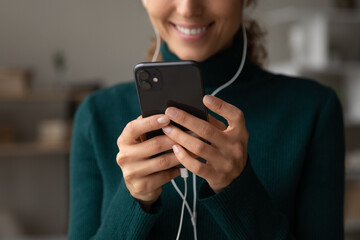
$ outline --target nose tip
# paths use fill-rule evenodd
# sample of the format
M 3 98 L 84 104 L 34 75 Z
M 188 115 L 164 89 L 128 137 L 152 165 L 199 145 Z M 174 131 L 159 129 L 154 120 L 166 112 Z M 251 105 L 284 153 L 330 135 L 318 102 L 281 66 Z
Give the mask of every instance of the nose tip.
M 198 16 L 202 14 L 203 12 L 203 8 L 202 3 L 198 0 L 180 0 L 178 6 L 177 5 L 177 10 L 180 15 L 184 17 L 189 17 Z

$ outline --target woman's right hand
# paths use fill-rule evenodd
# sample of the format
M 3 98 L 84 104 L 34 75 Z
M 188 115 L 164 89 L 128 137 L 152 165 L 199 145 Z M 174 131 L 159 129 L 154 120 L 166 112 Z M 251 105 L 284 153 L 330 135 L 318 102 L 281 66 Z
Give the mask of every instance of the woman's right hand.
M 146 211 L 150 211 L 152 205 L 159 197 L 162 191 L 162 186 L 181 174 L 179 169 L 175 168 L 179 163 L 173 152 L 161 154 L 160 156 L 152 157 L 157 154 L 170 150 L 175 143 L 165 135 L 157 136 L 153 138 L 146 140 L 145 133 L 163 128 L 169 124 L 170 120 L 166 116 L 162 115 L 155 115 L 145 118 L 139 118 L 128 123 L 119 137 L 117 143 L 119 150 L 116 160 L 122 170 L 126 185 L 131 195 L 138 200 L 142 208 Z

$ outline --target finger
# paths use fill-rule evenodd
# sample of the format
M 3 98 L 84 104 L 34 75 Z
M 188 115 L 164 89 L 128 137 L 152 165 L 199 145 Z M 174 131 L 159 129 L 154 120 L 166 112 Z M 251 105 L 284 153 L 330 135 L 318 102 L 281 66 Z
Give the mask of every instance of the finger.
M 174 107 L 170 107 L 165 111 L 165 115 L 169 117 L 173 121 L 185 127 L 193 132 L 197 135 L 206 140 L 216 145 L 219 145 L 225 141 L 227 141 L 222 131 L 217 128 L 209 123 L 192 115 Z
M 180 164 L 173 152 L 169 153 L 165 153 L 160 155 L 160 156 L 142 161 L 138 161 L 132 162 L 125 168 L 123 170 L 123 174 L 125 179 L 137 178 L 151 175 L 155 173 L 170 169 Z
M 206 107 L 207 107 L 212 111 L 218 114 L 226 119 L 229 125 L 229 128 L 234 128 L 238 126 L 239 126 L 239 122 L 242 123 L 241 126 L 245 126 L 245 119 L 242 111 L 236 107 L 216 97 L 208 95 L 206 95 L 203 99 L 203 101 Z
M 208 164 L 203 163 L 190 156 L 185 149 L 180 146 L 180 145 L 177 144 L 173 146 L 173 150 L 175 155 L 180 163 L 187 169 L 191 172 L 205 179 L 206 179 L 210 176 L 212 171 L 210 165 Z
M 157 130 L 169 124 L 171 122 L 170 121 L 167 116 L 166 116 L 162 114 L 158 114 L 160 115 L 155 115 L 145 118 L 137 119 L 132 121 L 127 124 L 123 131 L 118 140 L 118 144 L 121 143 L 132 144 L 136 143 L 136 139 L 140 138 L 140 136 L 148 132 L 152 131 Z
M 146 138 L 146 134 L 144 134 L 139 137 L 139 142 L 143 142 L 146 141 L 147 137 Z M 143 116 L 141 115 L 136 119 L 143 119 Z
M 166 151 L 171 149 L 172 145 L 176 143 L 168 137 L 164 135 L 162 135 L 150 139 L 140 143 L 133 145 L 127 146 L 126 151 L 126 153 L 124 150 L 120 149 L 120 155 L 124 158 L 123 162 L 127 161 L 125 162 L 140 160 L 147 158 Z
M 135 183 L 135 185 L 133 182 L 132 186 L 136 189 L 133 190 L 138 194 L 145 194 L 153 191 L 161 187 L 165 184 L 169 182 L 180 175 L 180 171 L 179 168 L 172 168 L 167 170 L 166 170 L 152 174 L 143 178 Z
M 164 128 L 163 129 L 164 133 L 171 139 L 175 142 L 184 147 L 189 151 L 197 156 L 199 156 L 209 161 L 213 160 L 211 159 L 216 159 L 219 154 L 215 148 L 207 143 L 201 140 L 196 137 L 191 136 L 191 135 L 187 133 L 174 126 L 170 125 Z
M 218 120 L 209 114 L 208 115 L 209 123 L 216 127 L 217 128 L 222 131 L 226 130 L 227 126 L 222 122 Z

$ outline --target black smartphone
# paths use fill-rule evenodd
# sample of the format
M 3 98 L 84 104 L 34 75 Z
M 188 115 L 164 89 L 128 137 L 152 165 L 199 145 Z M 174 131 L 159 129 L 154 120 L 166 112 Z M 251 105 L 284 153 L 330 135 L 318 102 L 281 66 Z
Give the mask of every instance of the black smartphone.
M 157 114 L 163 114 L 168 107 L 176 107 L 185 111 L 203 120 L 208 120 L 208 112 L 202 101 L 204 94 L 204 88 L 200 70 L 197 63 L 193 61 L 176 61 L 172 62 L 146 62 L 140 63 L 135 66 L 134 71 L 136 81 L 138 97 L 140 102 L 142 116 L 146 117 Z M 147 134 L 147 138 L 151 138 L 158 135 L 163 134 L 162 130 L 157 130 Z M 175 123 L 171 123 L 186 131 L 187 129 Z

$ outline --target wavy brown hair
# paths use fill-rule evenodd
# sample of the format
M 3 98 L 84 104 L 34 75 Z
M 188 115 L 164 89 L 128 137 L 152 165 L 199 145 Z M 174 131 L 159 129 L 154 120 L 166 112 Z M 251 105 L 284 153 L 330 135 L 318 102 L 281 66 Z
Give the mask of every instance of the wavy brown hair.
M 263 67 L 266 63 L 268 55 L 265 45 L 265 39 L 266 33 L 260 26 L 257 21 L 249 17 L 245 17 L 244 23 L 247 35 L 248 44 L 247 45 L 247 59 L 251 61 L 261 67 Z M 153 37 L 151 40 L 151 45 L 148 51 L 147 58 L 148 61 L 151 61 L 155 51 L 156 47 L 156 39 Z M 242 29 L 240 28 L 237 34 L 242 38 Z M 252 0 L 253 7 L 255 7 L 257 3 L 257 0 Z M 161 52 L 156 60 L 162 61 Z

